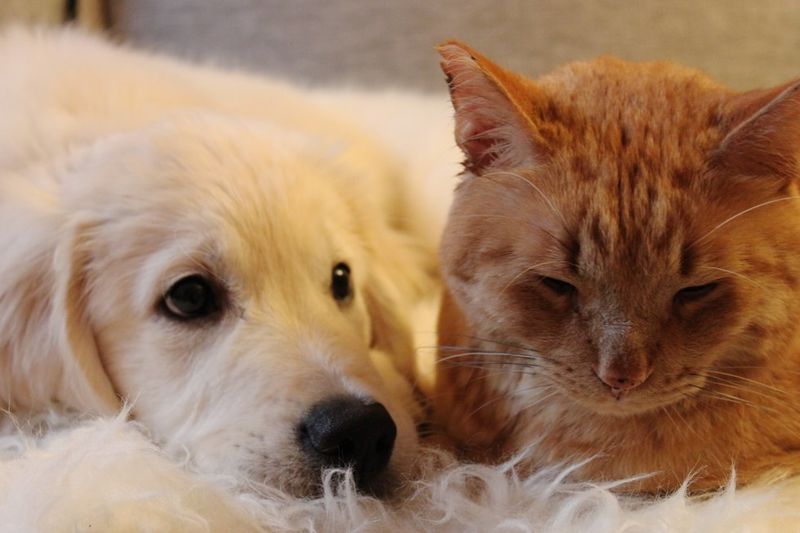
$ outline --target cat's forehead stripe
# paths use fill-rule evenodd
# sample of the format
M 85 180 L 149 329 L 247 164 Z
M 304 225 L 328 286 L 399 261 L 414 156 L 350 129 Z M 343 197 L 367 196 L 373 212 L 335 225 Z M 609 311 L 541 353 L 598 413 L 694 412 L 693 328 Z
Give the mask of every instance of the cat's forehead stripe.
M 590 196 L 591 210 L 577 221 L 580 239 L 578 248 L 582 261 L 581 268 L 587 268 L 586 260 L 595 264 L 591 270 L 602 264 L 648 265 L 656 261 L 675 265 L 684 275 L 690 272 L 694 264 L 694 250 L 686 247 L 684 240 L 686 233 L 686 212 L 681 203 L 665 194 L 657 194 L 645 186 L 628 190 L 623 186 L 616 190 Z
M 672 83 L 675 94 L 641 85 L 630 87 L 614 86 L 615 91 L 602 95 L 603 106 L 591 101 L 593 87 L 577 86 L 574 93 L 553 98 L 562 111 L 539 114 L 538 119 L 558 117 L 565 129 L 559 135 L 560 141 L 568 137 L 570 142 L 554 147 L 556 174 L 571 182 L 576 195 L 564 199 L 568 209 L 584 201 L 591 210 L 580 217 L 582 244 L 592 251 L 584 250 L 582 257 L 593 257 L 602 262 L 651 264 L 655 261 L 670 264 L 683 275 L 691 273 L 695 262 L 694 250 L 685 247 L 684 237 L 690 232 L 691 204 L 700 190 L 709 155 L 725 134 L 720 129 L 719 94 L 692 81 L 680 92 L 681 80 Z M 572 115 L 568 129 L 564 118 Z

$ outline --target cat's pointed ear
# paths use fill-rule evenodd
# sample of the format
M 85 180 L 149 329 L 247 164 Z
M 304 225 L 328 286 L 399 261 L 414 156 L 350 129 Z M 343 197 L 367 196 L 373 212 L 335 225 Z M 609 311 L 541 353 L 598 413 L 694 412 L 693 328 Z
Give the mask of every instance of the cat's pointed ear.
M 776 178 L 784 184 L 795 180 L 800 174 L 800 80 L 795 80 L 789 83 L 772 89 L 751 91 L 734 97 L 729 104 L 731 108 L 731 122 L 735 125 L 722 142 L 717 155 L 717 162 L 723 165 L 727 171 L 743 176 Z
M 535 127 L 526 111 L 532 109 L 539 92 L 532 82 L 500 67 L 462 43 L 455 41 L 448 41 L 436 47 L 442 58 L 441 66 L 445 74 L 455 112 L 455 134 L 457 143 L 466 155 L 466 168 L 476 174 L 492 167 L 516 167 L 532 164 L 541 153 L 541 143 Z

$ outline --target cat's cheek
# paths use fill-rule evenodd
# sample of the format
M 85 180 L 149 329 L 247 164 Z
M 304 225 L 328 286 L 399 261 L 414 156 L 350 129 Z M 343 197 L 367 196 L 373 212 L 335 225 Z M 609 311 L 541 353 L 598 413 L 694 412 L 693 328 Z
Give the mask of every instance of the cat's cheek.
M 561 297 L 544 295 L 542 289 L 528 285 L 511 286 L 505 291 L 507 303 L 507 316 L 505 322 L 510 330 L 509 334 L 524 340 L 542 350 L 557 340 L 559 345 L 563 344 L 565 328 L 571 323 L 575 316 L 573 299 L 569 297 Z
M 485 333 L 490 329 L 502 329 L 509 320 L 509 313 L 508 306 L 501 294 L 490 282 L 494 277 L 494 273 L 477 271 L 469 281 L 458 279 L 448 280 L 448 285 L 453 302 L 459 307 L 469 322 L 474 325 L 481 332 Z M 502 331 L 503 336 L 506 331 Z
M 676 311 L 671 321 L 664 328 L 667 353 L 671 354 L 666 366 L 687 367 L 698 369 L 715 365 L 717 360 L 729 351 L 731 347 L 739 344 L 737 333 L 744 327 L 747 320 L 742 306 L 746 303 L 733 291 L 700 304 Z
M 675 304 L 674 314 L 677 320 L 681 325 L 685 337 L 696 342 L 702 339 L 709 344 L 715 344 L 721 341 L 727 332 L 738 323 L 744 308 L 744 303 L 734 289 L 726 288 L 706 301 L 689 305 Z

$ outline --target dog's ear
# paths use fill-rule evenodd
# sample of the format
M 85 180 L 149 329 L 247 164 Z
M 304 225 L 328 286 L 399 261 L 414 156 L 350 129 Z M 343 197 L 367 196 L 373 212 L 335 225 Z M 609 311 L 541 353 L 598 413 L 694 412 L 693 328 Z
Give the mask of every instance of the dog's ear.
M 395 293 L 395 289 L 376 277 L 369 285 L 365 292 L 365 300 L 371 323 L 371 349 L 375 349 L 390 355 L 396 369 L 406 377 L 412 376 L 414 372 L 413 361 L 413 337 L 404 316 L 402 303 Z
M 408 236 L 397 230 L 386 228 L 379 240 L 380 246 L 373 251 L 371 262 L 371 274 L 365 290 L 365 299 L 372 326 L 372 348 L 390 354 L 398 371 L 408 378 L 413 379 L 415 372 L 415 362 L 414 339 L 409 318 L 413 310 L 413 305 L 425 294 L 434 290 L 436 277 L 435 254 L 426 252 L 422 246 L 414 243 Z
M 63 370 L 61 389 L 68 402 L 79 408 L 104 414 L 116 412 L 120 407 L 120 401 L 104 367 L 86 311 L 87 284 L 86 279 L 87 267 L 91 258 L 85 237 L 89 225 L 85 222 L 77 221 L 66 228 L 65 235 L 57 247 L 54 256 L 54 291 L 50 313 L 50 320 L 58 335 L 57 339 Z

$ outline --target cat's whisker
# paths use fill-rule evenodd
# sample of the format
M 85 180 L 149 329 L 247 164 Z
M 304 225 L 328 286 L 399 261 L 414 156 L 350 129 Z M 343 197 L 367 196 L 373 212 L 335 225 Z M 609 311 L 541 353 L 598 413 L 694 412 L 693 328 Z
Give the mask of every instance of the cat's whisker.
M 469 413 L 467 416 L 470 417 L 474 415 L 481 410 L 499 401 L 506 399 L 506 397 L 502 395 L 497 395 L 497 396 L 485 402 Z M 552 386 L 546 385 L 539 385 L 521 389 L 519 392 L 524 393 L 536 390 L 541 390 Z M 534 403 L 538 403 L 545 400 L 550 398 L 555 392 L 555 391 L 542 398 L 538 398 Z
M 570 245 L 566 243 L 560 238 L 551 231 L 540 227 L 540 230 L 563 249 L 568 256 L 572 254 L 572 250 Z M 563 263 L 576 271 L 580 270 L 580 266 L 574 262 L 563 260 Z
M 511 353 L 517 353 L 515 352 L 488 350 L 482 350 L 467 346 L 445 345 L 440 346 L 423 346 L 415 348 L 417 351 L 428 350 L 434 350 L 446 352 L 453 352 L 464 353 L 468 352 L 492 355 L 505 355 Z M 535 356 L 535 354 L 521 354 L 526 355 Z
M 466 364 L 452 364 L 452 367 L 468 368 L 480 371 L 479 373 L 472 375 L 465 385 L 465 388 L 470 386 L 476 382 L 486 380 L 492 377 L 501 376 L 529 376 L 538 375 L 537 370 L 541 368 L 536 365 L 504 365 L 489 365 L 464 363 Z
M 692 245 L 698 244 L 723 227 L 734 220 L 748 213 L 766 206 L 777 203 L 792 200 L 800 199 L 800 196 L 788 196 L 766 201 L 743 210 L 729 217 L 722 222 L 718 224 L 708 232 L 701 237 L 695 240 Z
M 787 391 L 750 378 L 745 377 L 740 375 L 717 370 L 709 369 L 704 372 L 708 375 L 712 375 L 724 377 L 742 381 L 774 392 L 783 395 L 788 395 Z
M 474 358 L 454 359 L 446 361 L 442 361 L 443 366 L 444 365 L 450 366 L 458 364 L 475 364 L 498 365 L 521 366 L 542 366 L 543 362 L 535 359 L 530 359 L 524 358 L 521 360 L 513 358 L 509 359 L 503 356 L 496 356 L 494 355 L 487 357 L 482 354 L 472 354 Z
M 781 402 L 785 398 L 776 398 L 775 395 L 772 395 L 746 387 L 732 381 L 720 379 L 721 378 L 708 377 L 708 383 L 724 386 L 733 391 L 754 395 L 764 399 Z
M 527 372 L 520 370 L 508 371 L 510 370 L 497 370 L 489 371 L 483 368 L 479 369 L 482 371 L 479 375 L 473 375 L 465 386 L 470 386 L 477 382 L 487 380 L 490 378 L 500 376 L 533 376 L 538 374 L 532 370 Z
M 505 397 L 501 395 L 497 395 L 496 397 L 489 400 L 485 402 L 467 414 L 468 418 L 475 415 L 476 413 L 492 404 L 505 399 Z
M 449 355 L 439 359 L 434 363 L 438 365 L 450 361 L 466 357 L 474 357 L 478 356 L 493 357 L 508 357 L 513 359 L 529 361 L 541 361 L 540 357 L 524 354 L 519 354 L 503 352 L 492 352 L 488 353 L 479 351 L 472 351 L 468 352 L 462 352 Z
M 763 285 L 750 277 L 740 273 L 726 269 L 718 267 L 708 266 L 702 266 L 703 269 L 719 271 L 725 273 L 736 276 L 749 282 L 755 285 L 766 292 L 768 289 Z
M 718 393 L 717 391 L 711 391 L 704 389 L 701 387 L 697 387 L 699 390 L 698 395 L 739 405 L 752 406 L 748 403 L 737 397 L 736 396 Z
M 765 366 L 763 365 L 727 365 L 719 368 L 723 368 L 729 370 L 764 370 Z M 780 371 L 783 373 L 796 375 L 800 375 L 800 370 L 793 370 L 784 368 Z
M 520 363 L 508 361 L 496 361 L 474 360 L 465 361 L 450 362 L 445 365 L 449 368 L 456 368 L 460 367 L 480 369 L 497 367 L 524 368 L 528 369 L 539 368 L 540 365 L 528 363 Z
M 688 421 L 684 417 L 680 412 L 677 406 L 673 404 L 667 408 L 672 409 L 675 415 L 683 424 L 688 430 L 692 435 L 697 435 L 696 431 Z
M 676 428 L 680 428 L 680 426 L 672 417 L 668 411 L 672 410 L 675 416 L 679 418 L 691 433 L 696 435 L 696 431 L 680 413 L 678 407 L 678 402 L 687 401 L 692 401 L 696 400 L 696 394 L 686 392 L 685 389 L 688 386 L 702 390 L 702 388 L 693 384 L 685 384 L 667 392 L 659 399 L 669 402 L 658 410 L 665 415 Z M 657 424 L 647 433 L 647 439 L 660 428 Z
M 461 350 L 478 351 L 484 353 L 507 353 L 504 351 L 500 351 L 484 349 L 477 348 L 473 346 L 461 345 L 423 345 L 416 348 L 418 351 L 425 350 L 458 351 Z
M 501 341 L 472 335 L 464 334 L 459 334 L 455 336 L 465 339 L 495 344 L 502 346 L 505 346 L 519 349 L 524 351 L 535 352 L 537 351 L 532 348 L 521 345 L 517 343 L 510 343 L 506 341 Z
M 471 376 L 464 386 L 465 389 L 477 382 L 481 381 L 497 376 L 502 376 L 519 375 L 526 376 L 537 375 L 537 369 L 542 368 L 541 365 L 534 363 L 521 363 L 509 361 L 497 361 L 470 360 L 466 361 L 447 362 L 445 366 L 448 368 L 462 368 L 473 369 L 480 372 Z M 432 402 L 434 398 L 431 396 L 427 399 Z
M 551 386 L 550 388 L 554 389 L 549 393 L 541 397 L 536 399 L 536 401 L 527 404 L 519 408 L 520 411 L 528 410 L 539 405 L 548 400 L 554 396 L 560 391 Z M 543 387 L 539 390 L 547 390 L 547 387 Z
M 679 423 L 671 416 L 669 406 L 666 406 L 668 407 L 661 410 L 664 414 L 676 429 L 681 429 L 681 427 Z
M 470 376 L 469 380 L 464 387 L 465 389 L 476 382 L 486 380 L 492 377 L 501 376 L 538 376 L 547 377 L 547 373 L 543 374 L 537 370 L 548 369 L 544 366 L 539 364 L 521 363 L 511 364 L 496 360 L 495 364 L 484 365 L 482 361 L 476 362 L 468 362 L 462 365 L 458 363 L 451 363 L 447 365 L 450 367 L 459 367 L 470 368 L 481 371 L 479 374 Z M 488 370 L 488 367 L 496 367 L 501 366 L 501 370 Z M 514 367 L 521 367 L 525 370 L 520 370 Z M 511 369 L 503 368 L 509 366 L 513 367 Z
M 787 401 L 789 394 L 785 391 L 765 384 L 761 382 L 733 374 L 725 373 L 721 373 L 717 371 L 707 370 L 703 373 L 693 374 L 704 379 L 711 384 L 726 387 L 731 390 L 753 395 L 779 404 Z M 786 405 L 795 411 L 799 409 L 793 405 Z
M 501 289 L 500 293 L 503 293 L 510 287 L 521 277 L 527 273 L 537 268 L 548 264 L 559 263 L 565 262 L 561 260 L 552 260 L 538 263 L 525 268 L 519 273 L 515 276 Z
M 717 390 L 710 390 L 701 386 L 693 385 L 692 386 L 700 390 L 698 394 L 719 400 L 741 405 L 752 408 L 762 410 L 776 414 L 783 414 L 779 410 L 741 398 L 732 394 L 728 394 Z

